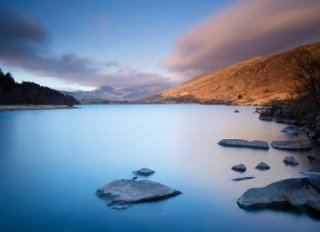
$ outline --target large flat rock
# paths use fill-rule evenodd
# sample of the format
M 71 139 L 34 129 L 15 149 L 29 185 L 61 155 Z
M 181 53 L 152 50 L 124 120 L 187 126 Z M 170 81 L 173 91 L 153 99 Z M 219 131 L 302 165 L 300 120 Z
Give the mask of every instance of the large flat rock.
M 273 183 L 261 188 L 253 188 L 246 191 L 237 201 L 238 205 L 242 208 L 249 209 L 270 208 L 281 208 L 285 206 L 289 206 L 298 208 L 303 209 L 308 209 L 312 208 L 320 213 L 319 209 L 320 199 L 320 179 L 302 178 L 293 178 L 280 181 Z
M 272 147 L 276 149 L 287 150 L 311 150 L 312 148 L 312 144 L 310 140 L 296 140 L 292 141 L 273 141 L 271 144 Z
M 269 146 L 267 142 L 258 140 L 250 141 L 245 140 L 241 139 L 224 139 L 218 142 L 218 144 L 222 146 L 229 147 L 249 148 L 268 150 L 269 148 Z
M 117 205 L 126 204 L 132 204 L 141 202 L 154 201 L 164 199 L 175 196 L 181 194 L 181 192 L 175 189 L 170 188 L 162 184 L 155 182 L 147 180 L 139 180 L 121 179 L 112 182 L 99 189 L 96 191 L 98 196 L 109 200 L 110 205 L 119 204 Z

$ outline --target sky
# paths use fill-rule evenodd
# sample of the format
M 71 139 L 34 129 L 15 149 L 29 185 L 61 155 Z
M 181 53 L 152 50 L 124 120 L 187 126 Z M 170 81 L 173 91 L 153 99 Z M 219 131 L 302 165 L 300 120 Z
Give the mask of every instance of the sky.
M 120 88 L 144 85 L 173 86 L 181 83 L 204 72 L 216 70 L 241 60 L 286 50 L 307 43 L 320 41 L 320 0 L 232 0 L 225 1 L 205 0 L 57 0 L 2 0 L 0 4 L 0 68 L 4 71 L 10 71 L 18 82 L 31 81 L 47 86 L 63 90 L 91 90 L 103 85 L 108 85 Z

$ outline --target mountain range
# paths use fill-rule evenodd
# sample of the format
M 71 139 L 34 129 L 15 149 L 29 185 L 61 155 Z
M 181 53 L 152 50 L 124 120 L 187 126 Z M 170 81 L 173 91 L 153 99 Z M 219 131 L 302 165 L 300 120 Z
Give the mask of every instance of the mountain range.
M 77 91 L 71 92 L 63 91 L 64 94 L 67 94 L 72 96 L 84 103 L 97 103 L 107 101 L 134 101 L 142 99 L 157 94 L 166 89 L 173 86 L 163 84 L 163 85 L 156 84 L 154 85 L 140 85 L 131 87 L 121 88 L 116 88 L 106 85 L 92 91 Z

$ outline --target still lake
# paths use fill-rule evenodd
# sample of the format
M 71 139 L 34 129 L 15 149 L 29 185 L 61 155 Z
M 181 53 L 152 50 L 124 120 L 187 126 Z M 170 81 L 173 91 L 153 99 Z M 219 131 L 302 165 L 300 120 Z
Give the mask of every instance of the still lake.
M 247 188 L 263 186 L 277 180 L 300 176 L 299 172 L 308 168 L 307 152 L 298 152 L 292 153 L 271 149 L 267 151 L 221 147 L 216 144 L 221 138 L 242 138 L 252 140 L 257 139 L 269 141 L 281 139 L 293 139 L 280 132 L 286 125 L 260 121 L 253 107 L 241 107 L 183 104 L 179 105 L 103 105 L 81 106 L 77 109 L 55 110 L 14 111 L 0 112 L 0 178 L 1 188 L 0 211 L 0 232 L 25 231 L 52 231 L 75 232 L 100 231 L 162 231 L 211 231 L 319 231 L 320 222 L 304 214 L 269 210 L 255 211 L 246 211 L 239 208 L 235 202 Z M 122 211 L 114 210 L 106 206 L 106 202 L 95 195 L 96 189 L 111 181 L 122 178 L 133 178 L 132 171 L 142 167 L 149 167 L 157 172 L 148 179 L 160 182 L 173 188 L 181 190 L 184 194 L 160 202 L 139 204 Z M 301 165 L 293 168 L 285 166 L 282 161 L 288 155 L 293 155 Z M 244 163 L 248 166 L 245 174 L 240 174 L 231 170 L 231 165 Z M 253 169 L 260 160 L 272 166 L 270 171 L 260 171 Z M 233 183 L 232 178 L 243 176 L 254 175 L 255 179 Z M 239 109 L 241 113 L 235 114 L 234 109 Z

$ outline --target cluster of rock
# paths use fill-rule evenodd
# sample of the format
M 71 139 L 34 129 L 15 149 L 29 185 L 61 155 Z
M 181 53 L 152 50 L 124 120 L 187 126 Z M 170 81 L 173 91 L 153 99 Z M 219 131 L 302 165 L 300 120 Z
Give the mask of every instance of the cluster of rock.
M 315 141 L 320 141 L 320 112 L 307 115 L 302 119 L 298 120 L 296 119 L 298 118 L 297 113 L 293 111 L 292 107 L 286 107 L 286 105 L 280 105 L 278 106 L 274 105 L 269 107 L 258 109 L 259 117 L 260 120 L 269 121 L 274 121 L 280 123 L 290 124 L 293 125 L 297 125 L 296 131 L 293 130 L 293 127 L 283 131 L 285 133 L 290 132 L 287 134 L 293 133 L 291 134 L 295 135 L 302 132 L 306 133 L 309 137 Z
M 237 202 L 240 207 L 246 209 L 254 209 L 274 207 L 278 208 L 281 207 L 293 207 L 306 210 L 312 210 L 320 213 L 320 179 L 306 178 L 294 178 L 280 181 L 273 183 L 262 188 L 253 188 L 248 190 L 239 198 Z
M 246 170 L 247 169 L 245 165 L 243 164 L 236 164 L 238 165 L 234 165 L 231 169 L 235 171 L 244 173 Z M 255 168 L 255 169 L 262 170 L 269 170 L 270 168 L 271 167 L 267 164 L 263 162 L 260 162 Z M 232 179 L 234 181 L 240 181 L 247 180 L 255 178 L 254 176 L 246 176 L 244 177 L 240 177 Z
M 218 142 L 219 145 L 227 147 L 251 148 L 256 149 L 268 150 L 269 146 L 268 142 L 259 140 L 249 141 L 241 139 L 223 139 Z M 308 150 L 312 149 L 312 143 L 308 140 L 293 140 L 291 141 L 274 141 L 270 144 L 274 149 L 289 150 Z M 293 156 L 287 156 L 283 161 L 286 165 L 291 166 L 295 166 L 300 165 Z M 245 172 L 247 168 L 246 168 L 245 164 L 238 164 L 231 167 L 232 170 L 239 172 Z M 264 162 L 260 162 L 254 169 L 261 170 L 269 170 L 270 166 Z M 253 177 L 241 177 L 233 179 L 235 181 L 245 180 L 255 178 Z M 285 130 L 288 132 L 292 133 L 292 128 Z
M 263 108 L 258 110 L 259 115 L 259 119 L 265 121 L 274 121 L 278 123 L 282 123 L 296 125 L 301 125 L 305 122 L 302 122 L 296 119 L 296 116 L 294 112 L 292 112 L 291 108 L 284 106 L 285 105 L 279 106 L 274 105 L 272 106 Z
M 245 172 L 247 168 L 246 167 L 244 164 L 239 164 L 232 166 L 232 168 L 231 169 L 238 172 Z M 260 162 L 255 168 L 255 169 L 262 170 L 269 170 L 270 168 L 271 167 L 267 164 L 263 162 Z
M 143 202 L 156 201 L 169 198 L 181 194 L 181 191 L 168 187 L 160 183 L 148 180 L 137 180 L 136 176 L 132 179 L 122 179 L 113 181 L 110 183 L 97 190 L 96 193 L 99 197 L 103 198 L 109 201 L 108 205 L 113 207 L 113 209 L 125 209 L 133 204 Z M 141 169 L 133 172 L 135 175 L 144 176 L 149 176 L 155 173 L 155 171 L 151 169 L 145 168 Z
M 240 207 L 246 209 L 278 208 L 289 207 L 316 212 L 318 216 L 320 212 L 320 159 L 318 155 L 307 156 L 310 160 L 311 167 L 310 171 L 303 172 L 304 178 L 296 178 L 283 180 L 273 183 L 261 188 L 253 188 L 248 190 L 239 198 L 237 202 Z M 289 107 L 287 108 L 282 106 L 281 108 L 273 107 L 268 107 L 258 111 L 261 120 L 272 121 L 294 125 L 284 128 L 281 132 L 291 136 L 297 136 L 303 133 L 307 135 L 310 139 L 300 139 L 285 141 L 275 141 L 271 142 L 271 147 L 275 149 L 292 151 L 315 150 L 310 138 L 316 143 L 320 143 L 320 113 L 317 117 L 313 115 L 310 119 L 296 120 L 297 117 L 291 112 Z M 242 147 L 260 149 L 264 149 L 266 143 L 269 149 L 269 143 L 262 141 L 258 141 L 258 144 L 254 141 L 241 140 L 237 139 L 224 139 L 217 144 L 228 147 Z M 288 156 L 283 159 L 284 165 L 296 167 L 300 163 L 292 156 Z M 232 171 L 245 172 L 247 168 L 244 164 L 239 164 L 232 167 Z M 261 162 L 255 169 L 266 170 L 271 169 L 268 164 Z M 245 180 L 255 178 L 251 176 L 246 176 L 232 179 L 235 181 Z M 316 153 L 320 153 L 320 149 Z M 264 146 L 259 145 L 264 144 Z
M 292 156 L 286 156 L 283 161 L 286 165 L 291 166 L 295 166 L 299 165 L 298 161 Z M 245 172 L 247 168 L 245 164 L 239 164 L 232 166 L 232 168 L 231 169 L 235 171 L 244 173 Z M 269 170 L 270 168 L 270 167 L 267 163 L 263 162 L 260 162 L 260 163 L 256 165 L 255 169 L 260 170 Z M 233 179 L 235 181 L 245 180 L 249 179 L 253 179 L 255 177 L 242 177 Z

